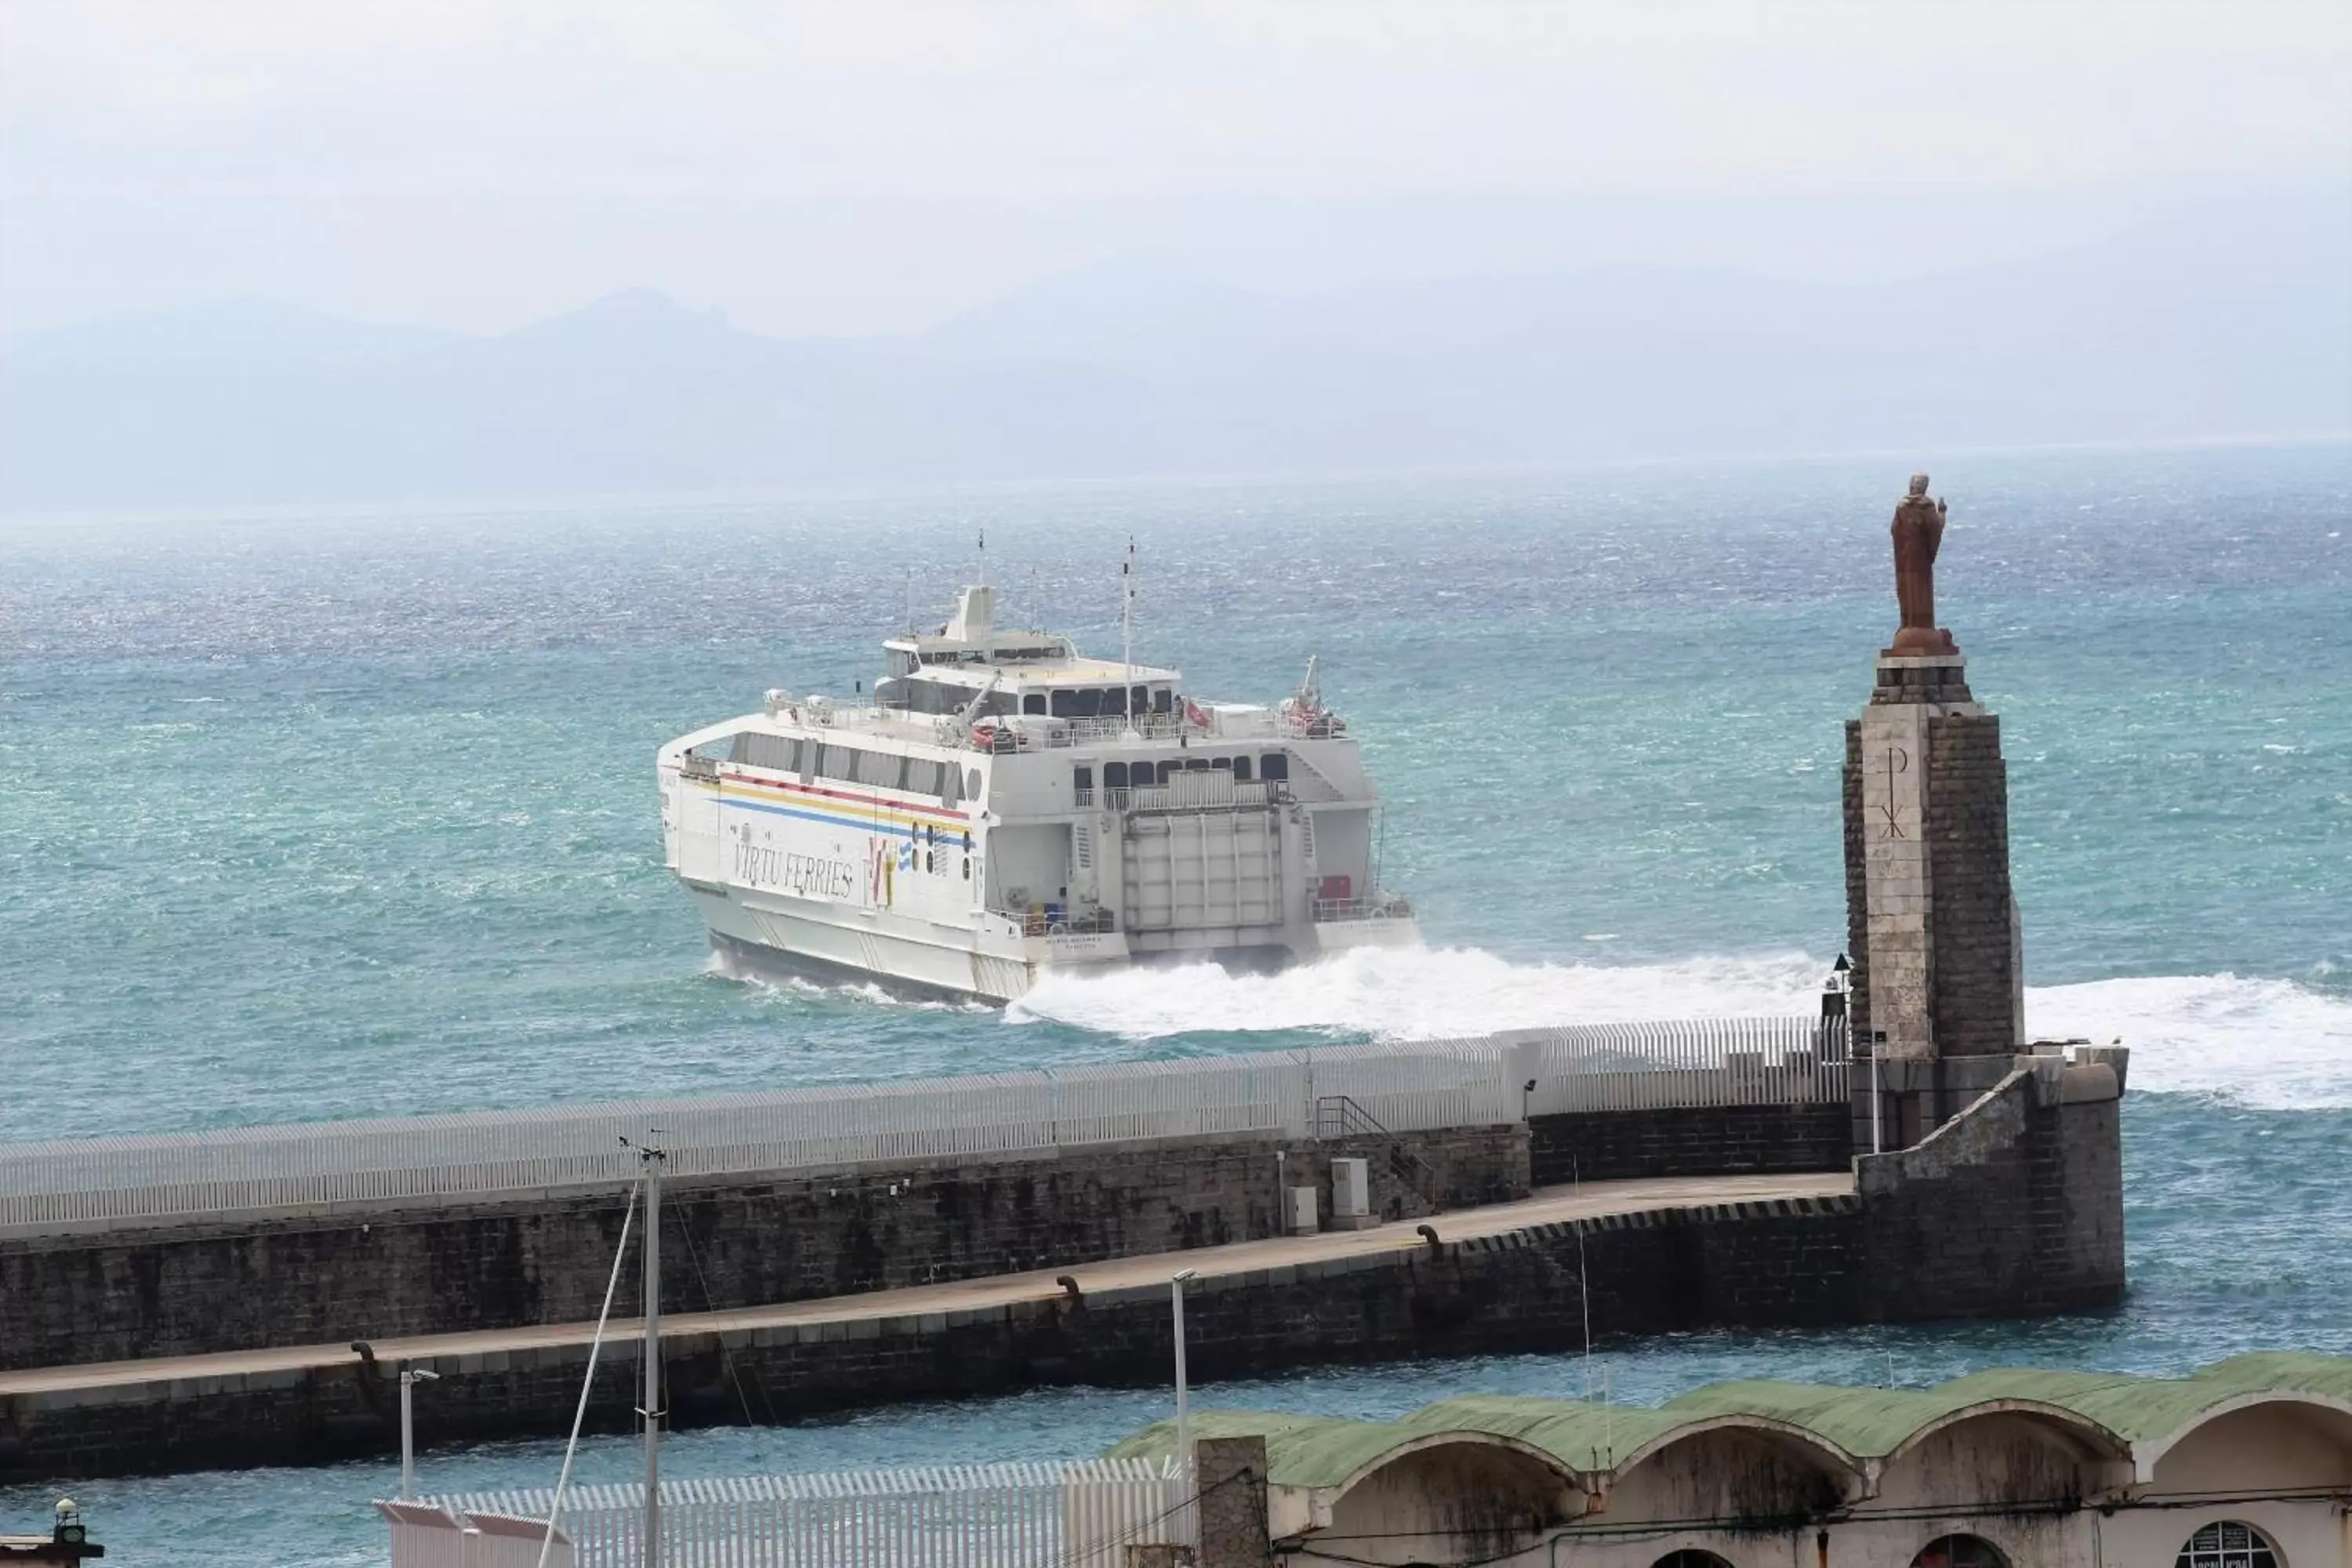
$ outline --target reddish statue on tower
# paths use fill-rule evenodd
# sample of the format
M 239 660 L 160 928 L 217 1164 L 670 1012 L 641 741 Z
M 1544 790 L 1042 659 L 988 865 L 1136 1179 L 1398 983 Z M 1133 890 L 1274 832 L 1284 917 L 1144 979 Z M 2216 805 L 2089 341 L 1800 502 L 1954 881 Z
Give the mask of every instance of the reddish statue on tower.
M 1906 496 L 1897 506 L 1891 527 L 1901 625 L 1887 654 L 1897 657 L 1957 655 L 1958 649 L 1949 633 L 1936 626 L 1933 571 L 1948 517 L 1944 501 L 1927 497 L 1928 476 L 1921 472 L 1911 477 Z

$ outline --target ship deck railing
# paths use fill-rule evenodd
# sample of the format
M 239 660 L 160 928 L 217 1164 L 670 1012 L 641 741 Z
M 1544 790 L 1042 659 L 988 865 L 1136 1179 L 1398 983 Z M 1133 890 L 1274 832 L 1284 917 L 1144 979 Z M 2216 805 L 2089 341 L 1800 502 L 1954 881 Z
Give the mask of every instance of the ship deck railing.
M 1311 901 L 1311 918 L 1318 922 L 1330 922 L 1412 919 L 1412 910 L 1407 900 L 1392 895 L 1381 894 L 1364 898 L 1316 899 Z
M 1034 938 L 1070 935 L 1114 934 L 1118 928 L 1116 913 L 1107 908 L 1055 916 L 1040 910 L 1014 910 L 999 909 L 989 911 L 1018 926 L 1022 936 Z

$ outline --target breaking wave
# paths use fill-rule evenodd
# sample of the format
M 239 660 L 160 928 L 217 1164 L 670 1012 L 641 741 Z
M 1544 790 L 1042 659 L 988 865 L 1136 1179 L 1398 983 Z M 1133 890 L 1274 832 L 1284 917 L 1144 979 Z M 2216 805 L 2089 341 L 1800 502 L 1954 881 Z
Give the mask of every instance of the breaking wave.
M 2287 981 L 2223 974 L 2125 979 L 2029 989 L 2026 999 L 2029 1031 L 2042 1037 L 2121 1040 L 2133 1050 L 2129 1081 L 2132 1090 L 2193 1094 L 2260 1109 L 2352 1108 L 2352 998 Z
M 1230 973 L 1209 963 L 1051 976 L 1006 1012 L 1008 1023 L 1049 1023 L 1141 1041 L 1196 1034 L 1306 1031 L 1352 1038 L 1427 1039 L 1547 1025 L 1813 1012 L 1828 960 L 1793 951 L 1641 964 L 1514 963 L 1476 949 L 1359 950 L 1273 974 Z M 2120 1039 L 2133 1049 L 2129 1081 L 2134 1091 L 2193 1094 L 2263 1109 L 2352 1108 L 2352 999 L 2287 981 L 2222 975 L 2134 978 L 2028 989 L 2027 1031 L 2037 1037 Z

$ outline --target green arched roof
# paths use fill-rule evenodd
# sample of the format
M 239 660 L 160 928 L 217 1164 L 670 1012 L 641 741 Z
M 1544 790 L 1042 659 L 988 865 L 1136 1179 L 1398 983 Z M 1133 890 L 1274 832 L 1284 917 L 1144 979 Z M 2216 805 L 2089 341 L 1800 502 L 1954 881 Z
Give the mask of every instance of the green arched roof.
M 2033 1368 L 1988 1370 L 1926 1389 L 1853 1388 L 1761 1381 L 1720 1383 L 1696 1390 L 1659 1407 L 1604 1406 L 1574 1401 L 1490 1394 L 1447 1399 L 1384 1423 L 1240 1411 L 1206 1411 L 1192 1417 L 1195 1436 L 1263 1435 L 1267 1440 L 1271 1481 L 1284 1487 L 1325 1488 L 1341 1485 L 1387 1454 L 1447 1433 L 1487 1436 L 1549 1455 L 1569 1472 L 1601 1473 L 1677 1434 L 1723 1425 L 1751 1424 L 1811 1438 L 1833 1456 L 1866 1460 L 1890 1457 L 1932 1427 L 1977 1411 L 2021 1410 L 2123 1446 L 2164 1442 L 2214 1407 L 2260 1396 L 2317 1396 L 2352 1409 L 2352 1358 L 2266 1352 L 2238 1356 L 2178 1379 Z M 1114 1457 L 1160 1457 L 1173 1451 L 1173 1423 L 1161 1421 L 1113 1448 Z

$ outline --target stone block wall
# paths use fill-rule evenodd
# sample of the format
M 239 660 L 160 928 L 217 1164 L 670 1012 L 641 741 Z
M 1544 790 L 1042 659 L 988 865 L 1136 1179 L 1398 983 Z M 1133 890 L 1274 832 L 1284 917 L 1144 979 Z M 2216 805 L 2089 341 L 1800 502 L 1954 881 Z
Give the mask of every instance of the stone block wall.
M 2011 1056 L 2022 1042 L 2021 1020 L 2015 1016 L 2017 958 L 2008 840 L 2006 777 L 1998 716 L 1950 714 L 1927 723 L 1927 835 L 1934 880 L 1932 1007 L 1939 1056 Z
M 1849 720 L 1844 726 L 1845 742 L 1842 774 L 1843 864 L 1847 917 L 1846 952 L 1852 964 L 1849 1014 L 1853 1054 L 1857 1063 L 1870 1053 L 1871 1029 L 1869 1008 L 1866 847 L 1861 723 Z
M 540 1194 L 492 1202 L 0 1241 L 0 1370 L 593 1320 L 623 1226 L 625 1193 L 607 1190 Z M 1213 1246 L 1276 1233 L 1276 1142 L 1194 1139 L 1108 1146 L 1052 1155 L 761 1178 L 675 1181 L 665 1186 L 664 1298 L 678 1311 L 751 1306 L 1072 1265 L 1119 1256 Z M 1432 1198 L 1399 1181 L 1385 1158 L 1374 1158 L 1375 1199 L 1405 1217 L 1528 1193 L 1527 1131 L 1515 1126 L 1398 1134 L 1434 1178 Z M 635 1256 L 625 1266 L 620 1300 L 637 1299 Z
M 2049 1058 L 2015 1068 L 1987 1099 L 1916 1149 L 1859 1160 L 1858 1192 L 1833 1197 L 1676 1205 L 1450 1242 L 1428 1245 L 1203 1279 L 1186 1304 L 1191 1367 L 1200 1382 L 1285 1373 L 1318 1363 L 1527 1352 L 1575 1353 L 1593 1336 L 2084 1310 L 2114 1305 L 2124 1289 L 2116 1066 Z M 665 1345 L 676 1424 L 684 1426 L 799 1419 L 830 1410 L 1078 1383 L 1109 1386 L 1164 1386 L 1173 1353 L 1167 1289 L 1160 1284 L 957 1311 L 678 1336 Z M 324 1369 L 137 1382 L 0 1400 L 0 1475 L 88 1475 L 386 1454 L 397 1444 L 396 1388 L 354 1360 Z M 425 1443 L 562 1434 L 570 1420 L 587 1352 L 577 1345 L 523 1352 L 441 1356 L 417 1419 Z M 635 1342 L 608 1344 L 588 1409 L 591 1431 L 627 1431 L 637 1395 Z
M 1595 1335 L 1642 1333 L 1711 1326 L 1835 1322 L 1852 1311 L 1862 1205 L 1849 1197 L 1676 1209 L 1203 1279 L 1187 1301 L 1188 1349 L 1196 1381 L 1274 1375 L 1315 1363 L 1580 1349 L 1584 1331 L 1583 1281 L 1590 1280 Z M 670 1405 L 677 1426 L 772 1422 L 898 1401 L 988 1394 L 1045 1384 L 1153 1387 L 1169 1382 L 1173 1350 L 1167 1287 L 1156 1285 L 956 1312 L 676 1338 L 665 1342 Z M 371 1373 L 357 1360 L 332 1368 L 155 1383 L 0 1402 L 0 1473 L 69 1476 L 352 1458 L 397 1447 L 397 1390 L 382 1368 Z M 423 1443 L 562 1434 L 579 1397 L 585 1346 L 436 1358 L 428 1364 L 443 1375 L 416 1402 Z M 635 1341 L 605 1345 L 588 1407 L 588 1431 L 629 1431 L 639 1393 Z
M 1385 1221 L 1422 1218 L 1436 1213 L 1515 1200 L 1528 1196 L 1532 1189 L 1529 1130 L 1518 1123 L 1449 1130 L 1443 1137 L 1353 1135 L 1286 1147 L 1282 1179 L 1288 1184 L 1317 1187 L 1320 1215 L 1328 1224 L 1333 1213 L 1330 1161 L 1353 1157 L 1366 1160 L 1370 1212 Z
M 2054 1056 L 2027 1058 L 1969 1111 L 1911 1148 L 1857 1159 L 1857 1184 L 1869 1213 L 1867 1265 L 1883 1317 L 2032 1315 L 2102 1308 L 2121 1300 L 2125 1282 L 2118 1085 L 2115 1072 L 2105 1062 L 2073 1066 Z
M 1933 958 L 1932 1013 L 1938 1055 L 2007 1055 L 2019 1047 L 2021 1020 L 2016 1019 L 2017 955 L 2008 840 L 2006 777 L 1998 716 L 1951 714 L 1927 721 L 1927 829 L 1933 883 L 1928 931 Z M 1848 953 L 1853 965 L 1851 1012 L 1857 1055 L 1865 1053 L 1871 1033 L 1865 841 L 1861 724 L 1847 722 L 1842 777 Z
M 1841 1101 L 1829 1104 L 1673 1109 L 1544 1115 L 1530 1119 L 1531 1175 L 1536 1186 L 1551 1186 L 1574 1182 L 1685 1175 L 1834 1171 L 1847 1168 L 1853 1152 L 1849 1105 Z

